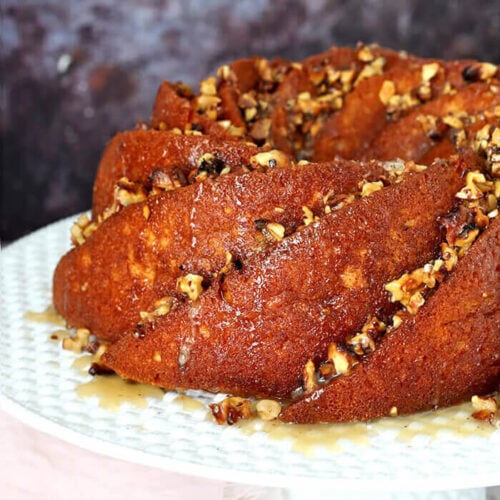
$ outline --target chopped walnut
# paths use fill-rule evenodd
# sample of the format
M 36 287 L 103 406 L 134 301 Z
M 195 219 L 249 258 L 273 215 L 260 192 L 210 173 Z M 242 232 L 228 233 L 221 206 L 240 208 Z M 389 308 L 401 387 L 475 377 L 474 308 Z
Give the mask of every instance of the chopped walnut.
M 444 265 L 447 271 L 451 271 L 456 265 L 458 261 L 458 257 L 457 253 L 454 248 L 450 247 L 448 244 L 443 242 L 441 245 L 441 252 L 442 258 L 444 262 Z
M 310 393 L 314 391 L 318 386 L 315 367 L 314 363 L 310 358 L 304 366 L 303 371 L 303 388 L 306 393 Z
M 259 417 L 263 420 L 266 421 L 274 420 L 278 417 L 281 412 L 281 405 L 278 401 L 266 399 L 257 401 L 255 408 Z
M 417 116 L 417 120 L 420 124 L 424 132 L 429 138 L 434 139 L 440 138 L 442 134 L 439 127 L 438 118 L 433 115 L 421 115 L 423 114 Z
M 157 317 L 165 315 L 169 313 L 172 307 L 173 303 L 173 297 L 166 296 L 155 301 L 153 310 L 149 312 L 143 311 L 140 312 L 140 317 L 142 321 L 154 321 Z
M 125 207 L 126 206 L 144 201 L 147 197 L 146 191 L 142 183 L 132 181 L 125 177 L 120 178 L 115 187 L 114 196 L 115 199 L 118 204 Z
M 203 277 L 199 275 L 189 273 L 189 274 L 178 278 L 176 282 L 176 287 L 177 291 L 188 296 L 193 301 L 197 300 L 201 294 L 203 290 L 202 285 Z
M 428 273 L 423 268 L 419 268 L 410 273 L 404 273 L 401 277 L 386 284 L 384 288 L 391 294 L 391 302 L 400 302 L 411 314 L 415 314 L 425 301 L 422 292 L 426 286 L 432 289 L 436 283 L 436 278 L 431 267 Z
M 217 93 L 216 85 L 216 81 L 215 77 L 210 77 L 200 82 L 200 90 L 201 94 L 211 96 L 215 96 Z
M 488 421 L 492 424 L 495 419 L 498 411 L 498 404 L 494 396 L 486 397 L 481 397 L 476 395 L 471 398 L 471 403 L 474 410 L 472 417 L 478 420 Z
M 313 222 L 319 220 L 319 218 L 313 214 L 312 210 L 306 206 L 303 206 L 302 208 L 304 225 L 307 226 Z
M 489 191 L 493 188 L 493 184 L 491 181 L 487 181 L 486 177 L 481 172 L 477 171 L 471 171 L 466 174 L 466 183 L 465 187 L 460 190 L 456 195 L 456 197 L 461 199 L 468 200 L 475 200 L 483 197 L 485 192 Z
M 381 181 L 369 182 L 364 181 L 362 185 L 361 192 L 361 197 L 365 197 L 370 195 L 375 192 L 381 190 L 384 186 L 383 182 Z
M 73 336 L 67 337 L 63 339 L 62 344 L 63 349 L 72 351 L 76 353 L 80 353 L 84 351 L 89 345 L 90 337 L 90 331 L 85 328 L 78 328 Z
M 383 105 L 385 106 L 389 104 L 391 98 L 396 94 L 396 90 L 394 82 L 390 81 L 391 80 L 387 80 L 385 81 L 384 81 L 379 92 L 379 98 Z
M 375 341 L 386 332 L 387 328 L 386 324 L 376 317 L 374 316 L 367 321 L 363 326 L 360 332 L 348 338 L 347 343 L 348 347 L 356 354 L 360 356 L 369 354 L 375 350 Z
M 328 360 L 332 362 L 336 374 L 342 375 L 349 373 L 355 361 L 353 357 L 347 353 L 339 349 L 338 345 L 334 342 L 329 345 L 328 350 Z
M 78 217 L 77 221 L 75 222 L 71 228 L 71 240 L 74 245 L 79 245 L 83 244 L 86 240 L 98 227 L 98 223 L 89 221 L 88 215 L 84 213 Z
M 430 63 L 422 65 L 422 78 L 423 82 L 430 82 L 434 76 L 436 76 L 439 71 L 440 65 L 439 67 L 439 63 L 435 62 L 434 63 Z
M 275 240 L 280 241 L 284 238 L 285 234 L 285 227 L 282 225 L 278 223 L 272 222 L 266 224 L 265 228 L 267 231 Z
M 378 58 L 365 65 L 358 75 L 355 82 L 354 81 L 354 86 L 356 86 L 363 80 L 374 76 L 383 74 L 383 70 L 386 61 L 384 57 L 378 57 Z
M 370 62 L 374 60 L 374 56 L 372 51 L 370 47 L 365 45 L 364 45 L 359 48 L 357 55 L 358 59 L 363 62 Z
M 376 347 L 373 339 L 366 333 L 358 333 L 347 340 L 347 345 L 351 348 L 353 352 L 360 356 L 369 354 L 374 351 Z
M 252 416 L 251 405 L 249 400 L 238 397 L 228 397 L 217 403 L 210 404 L 209 406 L 215 419 L 218 424 L 225 424 L 232 425 L 236 423 L 241 419 L 247 419 Z
M 259 153 L 255 155 L 250 158 L 250 164 L 255 168 L 263 167 L 267 168 L 271 168 L 284 166 L 288 164 L 289 160 L 287 156 L 281 151 L 277 150 L 271 150 L 271 151 Z

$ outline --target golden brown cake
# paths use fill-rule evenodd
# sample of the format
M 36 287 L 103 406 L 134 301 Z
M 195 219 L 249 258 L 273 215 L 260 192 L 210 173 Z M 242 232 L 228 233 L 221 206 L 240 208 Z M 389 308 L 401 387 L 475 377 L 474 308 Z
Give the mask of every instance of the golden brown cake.
M 497 275 L 498 201 L 500 194 L 500 87 L 498 67 L 488 63 L 424 59 L 374 46 L 360 45 L 354 49 L 336 47 L 300 62 L 249 58 L 221 67 L 215 76 L 201 82 L 199 94 L 183 84 L 162 83 L 150 122 L 116 136 L 104 151 L 94 187 L 92 217 L 81 216 L 71 231 L 75 247 L 61 259 L 54 276 L 54 305 L 71 326 L 87 328 L 110 344 L 101 361 L 123 377 L 171 389 L 192 388 L 287 401 L 281 419 L 296 422 L 337 421 L 373 418 L 387 414 L 394 406 L 403 414 L 436 405 L 448 405 L 496 388 L 500 382 Z M 408 377 L 408 391 L 389 385 L 384 372 L 389 362 L 394 377 Z M 409 378 L 410 357 L 425 351 L 421 370 Z M 350 394 L 357 383 L 366 383 L 357 400 Z M 441 337 L 453 343 L 453 350 L 436 345 Z M 486 293 L 476 312 L 470 308 Z M 485 279 L 473 279 L 479 269 Z

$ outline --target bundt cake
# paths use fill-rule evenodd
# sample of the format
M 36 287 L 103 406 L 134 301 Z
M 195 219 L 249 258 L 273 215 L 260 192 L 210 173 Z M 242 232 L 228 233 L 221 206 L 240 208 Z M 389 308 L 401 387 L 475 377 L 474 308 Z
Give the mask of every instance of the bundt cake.
M 173 389 L 194 388 L 246 397 L 270 398 L 282 401 L 281 419 L 288 422 L 329 422 L 365 419 L 453 404 L 498 389 L 500 381 L 500 330 L 498 276 L 498 198 L 500 194 L 500 76 L 497 66 L 487 63 L 423 59 L 374 46 L 360 45 L 354 49 L 335 48 L 300 62 L 249 58 L 221 67 L 216 76 L 201 82 L 198 95 L 185 84 L 162 83 L 149 122 L 114 137 L 105 149 L 96 178 L 91 219 L 82 215 L 71 229 L 74 246 L 59 262 L 54 275 L 54 305 L 72 327 L 84 327 L 109 344 L 100 362 L 125 378 Z

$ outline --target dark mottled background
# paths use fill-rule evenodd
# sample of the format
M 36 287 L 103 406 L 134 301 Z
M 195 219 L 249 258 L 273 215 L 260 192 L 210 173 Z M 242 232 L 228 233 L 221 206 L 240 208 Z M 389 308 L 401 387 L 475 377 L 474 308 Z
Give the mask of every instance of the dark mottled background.
M 498 0 L 470 1 L 378 0 L 362 1 L 332 0 L 252 0 L 248 1 L 216 0 L 147 0 L 140 2 L 129 0 L 48 0 L 42 1 L 2 0 L 1 61 L 2 93 L 0 127 L 2 154 L 1 240 L 8 241 L 57 219 L 88 208 L 91 201 L 91 186 L 100 154 L 107 140 L 118 130 L 133 127 L 137 120 L 148 118 L 157 87 L 162 79 L 183 80 L 195 84 L 219 65 L 232 59 L 255 54 L 299 59 L 335 44 L 352 45 L 361 40 L 406 50 L 422 55 L 448 58 L 471 57 L 500 63 L 500 4 Z

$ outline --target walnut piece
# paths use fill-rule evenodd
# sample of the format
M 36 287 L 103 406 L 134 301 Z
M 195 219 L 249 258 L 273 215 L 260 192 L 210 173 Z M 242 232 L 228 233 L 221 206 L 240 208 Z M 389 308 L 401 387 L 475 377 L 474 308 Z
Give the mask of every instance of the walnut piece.
M 225 424 L 232 425 L 236 423 L 241 419 L 249 419 L 252 415 L 250 400 L 238 397 L 228 397 L 217 403 L 210 404 L 209 406 L 215 419 L 218 424 Z

